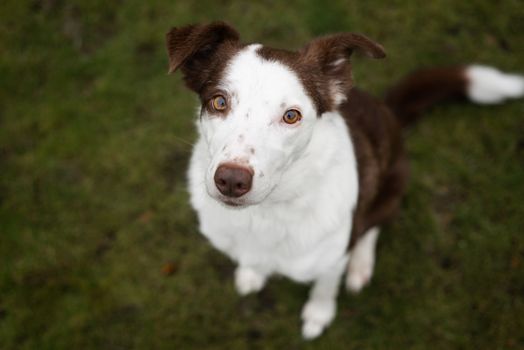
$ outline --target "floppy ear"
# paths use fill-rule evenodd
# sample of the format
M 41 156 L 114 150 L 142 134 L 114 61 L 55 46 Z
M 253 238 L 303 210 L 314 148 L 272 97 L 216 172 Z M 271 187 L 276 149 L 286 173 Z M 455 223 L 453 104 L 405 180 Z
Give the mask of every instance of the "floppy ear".
M 355 50 L 360 51 L 370 58 L 384 58 L 386 55 L 382 46 L 361 34 L 351 33 L 340 33 L 338 34 L 328 35 L 313 40 L 303 50 L 306 55 L 314 55 L 321 59 L 326 64 L 332 63 L 340 59 L 348 59 Z
M 336 105 L 345 99 L 345 95 L 351 86 L 351 66 L 349 61 L 350 57 L 354 51 L 363 53 L 365 56 L 373 58 L 384 58 L 386 55 L 382 46 L 363 35 L 354 33 L 339 33 L 318 38 L 312 41 L 302 49 L 301 53 L 303 59 L 307 64 L 320 70 L 321 74 L 328 79 L 330 92 Z
M 211 71 L 218 52 L 223 46 L 230 46 L 239 40 L 239 34 L 234 28 L 223 22 L 213 22 L 207 25 L 191 25 L 178 28 L 172 28 L 166 35 L 166 44 L 169 57 L 169 73 L 173 73 L 180 68 L 184 75 L 184 78 L 188 87 L 198 92 L 209 75 Z

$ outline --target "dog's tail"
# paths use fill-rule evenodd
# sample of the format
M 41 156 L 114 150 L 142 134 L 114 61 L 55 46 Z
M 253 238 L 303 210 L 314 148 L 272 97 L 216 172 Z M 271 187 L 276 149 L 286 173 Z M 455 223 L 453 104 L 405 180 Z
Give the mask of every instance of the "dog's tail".
M 459 66 L 443 68 L 436 68 L 420 70 L 410 74 L 389 90 L 385 99 L 386 103 L 400 119 L 403 125 L 408 125 L 417 119 L 423 111 L 436 103 L 453 98 L 467 98 L 473 102 L 481 104 L 494 104 L 499 103 L 509 98 L 516 98 L 524 96 L 524 77 L 519 75 L 507 74 L 491 67 L 476 65 L 469 66 Z

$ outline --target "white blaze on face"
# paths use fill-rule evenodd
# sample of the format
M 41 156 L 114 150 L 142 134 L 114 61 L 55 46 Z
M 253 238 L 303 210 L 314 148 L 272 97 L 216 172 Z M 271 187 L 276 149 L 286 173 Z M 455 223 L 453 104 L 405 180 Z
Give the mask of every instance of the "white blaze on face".
M 240 204 L 255 204 L 267 197 L 289 165 L 302 153 L 311 136 L 313 126 L 317 119 L 314 103 L 308 95 L 297 74 L 283 63 L 262 58 L 256 52 L 262 45 L 255 44 L 247 47 L 232 58 L 217 89 L 227 95 L 229 110 L 226 116 L 212 115 L 205 111 L 202 116 L 200 130 L 208 145 L 210 161 L 206 176 L 207 191 L 214 197 L 219 198 L 220 196 L 213 182 L 213 176 L 218 166 L 224 163 L 234 163 L 251 167 L 254 172 L 252 190 L 239 199 Z M 302 120 L 295 124 L 285 124 L 281 118 L 288 109 L 295 109 L 301 112 Z

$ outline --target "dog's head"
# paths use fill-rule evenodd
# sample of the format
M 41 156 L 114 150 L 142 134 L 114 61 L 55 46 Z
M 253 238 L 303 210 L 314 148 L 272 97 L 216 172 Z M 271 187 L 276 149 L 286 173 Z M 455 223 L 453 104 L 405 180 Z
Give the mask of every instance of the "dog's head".
M 189 88 L 198 94 L 201 102 L 199 131 L 206 144 L 209 162 L 206 171 L 206 189 L 211 196 L 229 205 L 243 206 L 257 204 L 269 196 L 289 167 L 293 165 L 304 154 L 317 122 L 324 113 L 336 110 L 339 104 L 343 102 L 351 85 L 351 69 L 349 58 L 354 50 L 358 50 L 371 57 L 380 58 L 385 56 L 382 47 L 362 35 L 347 33 L 336 34 L 315 39 L 298 52 L 273 49 L 257 44 L 246 45 L 241 43 L 237 31 L 225 23 L 215 22 L 208 25 L 194 25 L 173 29 L 166 35 L 170 66 L 170 73 L 180 69 Z

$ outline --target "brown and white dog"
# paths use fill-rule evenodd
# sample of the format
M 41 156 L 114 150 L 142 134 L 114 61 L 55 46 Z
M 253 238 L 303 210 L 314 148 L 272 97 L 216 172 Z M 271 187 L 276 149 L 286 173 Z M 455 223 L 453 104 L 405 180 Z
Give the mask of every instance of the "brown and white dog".
M 317 38 L 297 52 L 270 48 L 262 45 L 240 43 L 238 31 L 225 23 L 215 22 L 207 25 L 192 25 L 173 29 L 166 35 L 171 72 L 181 69 L 187 86 L 199 95 L 201 103 L 196 124 L 199 136 L 193 150 L 188 174 L 191 203 L 198 214 L 201 231 L 213 245 L 236 262 L 235 283 L 238 292 L 243 295 L 261 290 L 270 274 L 280 274 L 299 282 L 314 284 L 302 312 L 302 335 L 308 339 L 317 337 L 335 319 L 336 298 L 341 277 L 345 274 L 345 284 L 350 291 L 357 292 L 368 283 L 372 275 L 379 228 L 395 215 L 406 187 L 408 170 L 401 134 L 403 125 L 408 124 L 425 108 L 448 97 L 465 96 L 478 103 L 498 103 L 506 98 L 523 96 L 524 78 L 505 74 L 489 67 L 473 66 L 432 69 L 414 73 L 392 89 L 383 102 L 352 86 L 350 60 L 353 51 L 359 51 L 372 58 L 385 58 L 383 47 L 360 34 L 343 33 Z

